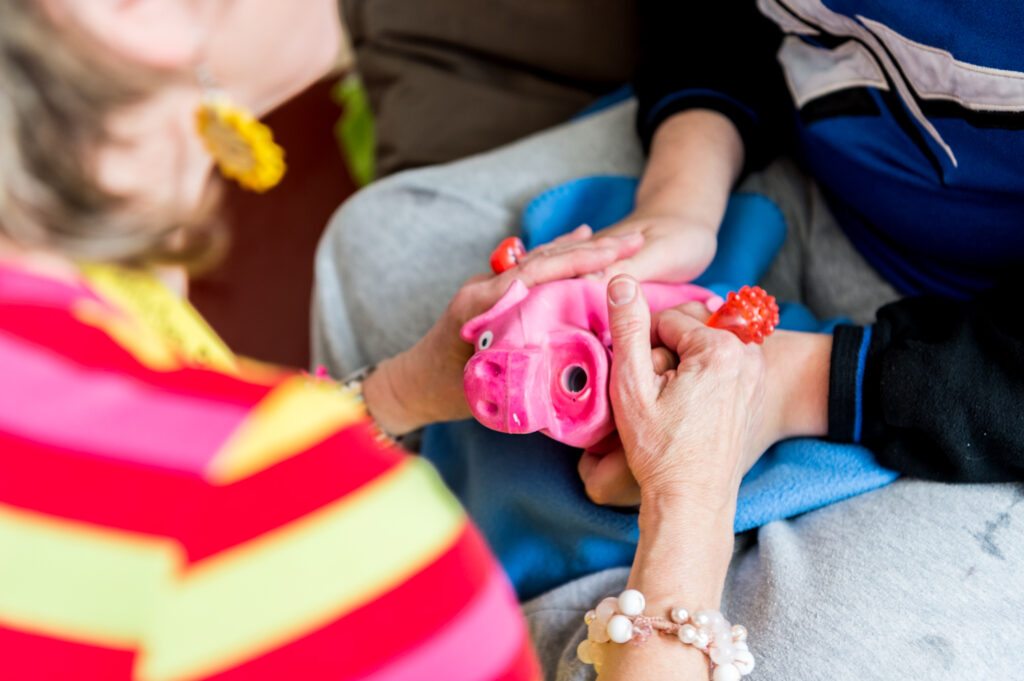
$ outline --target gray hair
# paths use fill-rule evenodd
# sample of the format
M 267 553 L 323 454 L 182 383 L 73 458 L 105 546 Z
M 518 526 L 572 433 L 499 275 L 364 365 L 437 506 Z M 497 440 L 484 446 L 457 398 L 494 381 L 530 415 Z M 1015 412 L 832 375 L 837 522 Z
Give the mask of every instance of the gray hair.
M 95 172 L 96 152 L 112 141 L 106 125 L 112 112 L 147 98 L 173 75 L 119 62 L 82 31 L 58 29 L 37 0 L 1 0 L 0 5 L 0 232 L 23 247 L 49 249 L 74 259 L 133 263 L 195 261 L 224 245 L 220 228 L 205 209 L 194 215 L 182 215 L 176 209 L 144 209 L 127 197 L 111 194 L 97 183 Z

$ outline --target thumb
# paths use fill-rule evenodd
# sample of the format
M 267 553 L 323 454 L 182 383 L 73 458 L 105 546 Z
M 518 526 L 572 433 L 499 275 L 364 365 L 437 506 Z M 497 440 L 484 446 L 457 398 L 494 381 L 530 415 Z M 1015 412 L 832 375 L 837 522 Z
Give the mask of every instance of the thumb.
M 609 328 L 612 341 L 613 356 L 611 378 L 612 394 L 640 399 L 646 402 L 654 397 L 654 380 L 655 374 L 652 357 L 651 338 L 651 315 L 642 290 L 636 280 L 627 275 L 620 275 L 610 281 L 608 287 Z

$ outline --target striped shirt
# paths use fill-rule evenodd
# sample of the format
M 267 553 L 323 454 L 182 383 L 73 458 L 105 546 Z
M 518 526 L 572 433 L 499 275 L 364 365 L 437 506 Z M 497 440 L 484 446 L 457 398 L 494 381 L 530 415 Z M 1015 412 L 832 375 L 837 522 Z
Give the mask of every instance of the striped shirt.
M 218 371 L 182 358 L 177 343 L 95 294 L 90 286 L 46 278 L 0 265 L 0 680 L 17 681 L 52 679 L 178 681 L 197 679 L 337 681 L 359 679 L 533 680 L 540 676 L 512 590 L 475 528 L 426 462 L 379 443 L 359 400 L 330 383 L 239 360 L 235 371 Z

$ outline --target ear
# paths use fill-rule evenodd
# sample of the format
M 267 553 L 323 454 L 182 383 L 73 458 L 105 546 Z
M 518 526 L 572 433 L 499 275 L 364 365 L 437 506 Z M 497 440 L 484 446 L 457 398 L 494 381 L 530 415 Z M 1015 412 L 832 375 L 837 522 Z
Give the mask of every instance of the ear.
M 516 279 L 502 297 L 487 311 L 468 321 L 462 328 L 460 334 L 462 338 L 468 342 L 473 343 L 481 329 L 500 316 L 518 304 L 527 297 L 529 290 L 521 280 Z
M 45 8 L 60 26 L 83 29 L 94 39 L 99 41 L 119 56 L 143 65 L 160 69 L 179 70 L 195 67 L 202 55 L 202 46 L 209 34 L 216 15 L 216 7 L 221 2 L 205 2 L 194 0 L 146 0 L 142 1 L 108 0 L 45 0 Z

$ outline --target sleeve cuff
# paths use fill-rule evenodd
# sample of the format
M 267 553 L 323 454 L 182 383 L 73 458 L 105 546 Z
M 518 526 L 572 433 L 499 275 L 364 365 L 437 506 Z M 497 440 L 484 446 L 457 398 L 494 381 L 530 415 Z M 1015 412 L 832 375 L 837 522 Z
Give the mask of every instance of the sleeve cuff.
M 872 327 L 860 327 L 841 325 L 835 328 L 831 358 L 829 388 L 828 422 L 829 438 L 836 441 L 857 443 L 861 441 L 864 413 L 864 376 L 866 368 L 868 351 L 871 341 Z
M 676 91 L 663 96 L 649 107 L 641 107 L 638 115 L 637 128 L 645 153 L 649 152 L 652 139 L 659 126 L 667 119 L 677 113 L 688 110 L 698 108 L 714 110 L 729 118 L 738 129 L 747 151 L 756 147 L 756 133 L 760 126 L 760 119 L 755 111 L 738 100 L 723 93 L 708 89 L 695 88 Z

